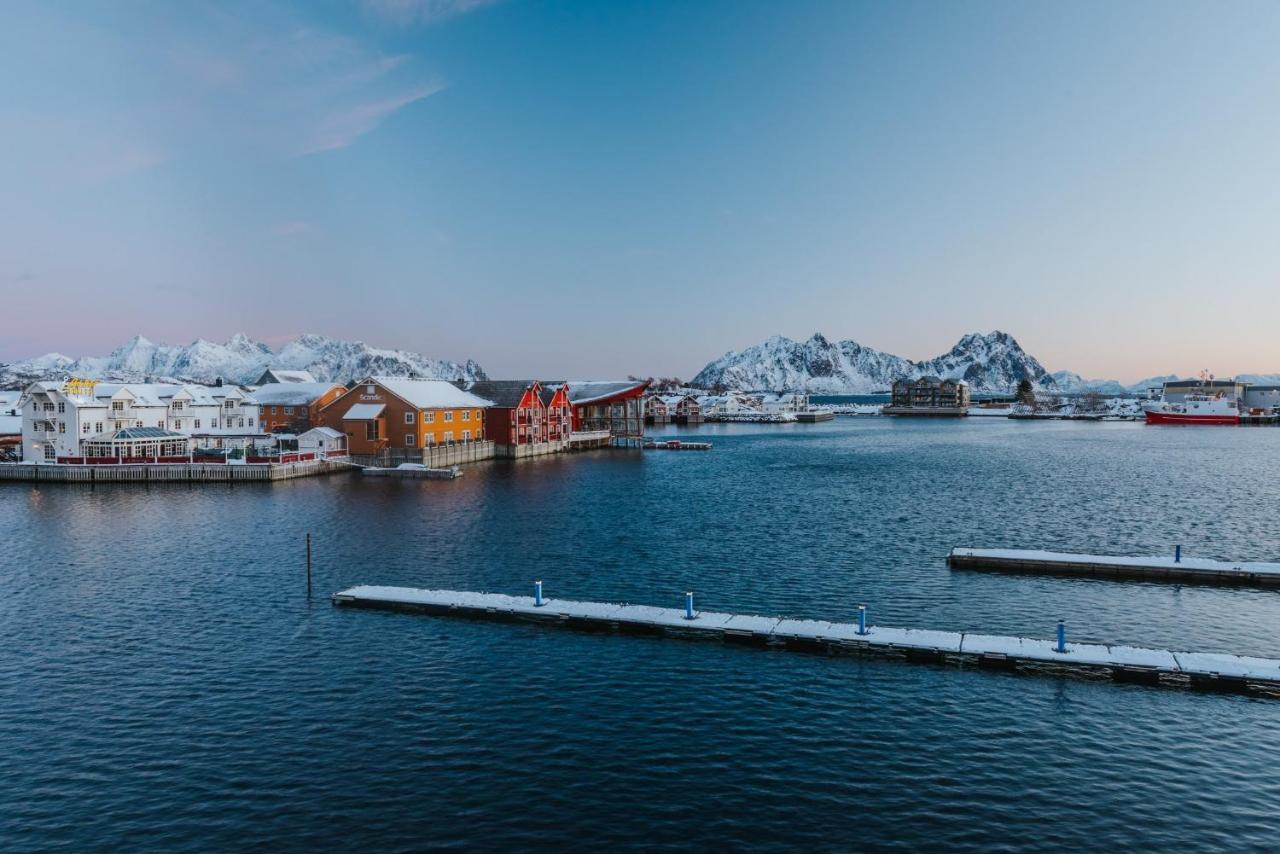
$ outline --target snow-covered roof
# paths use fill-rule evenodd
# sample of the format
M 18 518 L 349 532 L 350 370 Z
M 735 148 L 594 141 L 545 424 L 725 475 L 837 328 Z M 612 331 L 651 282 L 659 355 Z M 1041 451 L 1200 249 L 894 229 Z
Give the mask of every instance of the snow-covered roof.
M 305 370 L 286 370 L 267 368 L 258 381 L 258 385 L 273 384 L 298 383 L 316 383 L 317 381 L 313 374 Z
M 321 382 L 294 382 L 293 381 L 268 384 L 254 390 L 251 395 L 261 405 L 308 406 L 322 396 L 335 388 L 343 389 L 341 384 Z
M 569 401 L 575 405 L 582 405 L 639 392 L 648 386 L 648 380 L 633 381 L 567 381 Z M 542 381 L 544 386 L 549 385 L 557 386 L 566 384 L 566 381 Z
M 307 436 L 314 435 L 332 439 L 341 438 L 345 435 L 341 432 L 328 426 L 321 426 L 312 428 L 298 435 L 299 439 Z
M 352 406 L 343 416 L 343 420 L 371 420 L 379 418 L 385 408 L 385 404 L 359 403 Z
M 377 384 L 419 409 L 472 408 L 483 408 L 490 405 L 489 401 L 461 389 L 449 381 L 434 379 L 418 379 L 414 378 L 374 376 L 367 381 Z

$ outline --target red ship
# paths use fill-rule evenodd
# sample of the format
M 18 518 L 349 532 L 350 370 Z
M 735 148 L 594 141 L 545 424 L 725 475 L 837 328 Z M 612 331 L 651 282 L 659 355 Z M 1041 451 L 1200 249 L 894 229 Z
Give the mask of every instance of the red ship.
M 1147 424 L 1204 425 L 1208 426 L 1239 425 L 1240 421 L 1239 405 L 1237 399 L 1224 397 L 1221 393 L 1209 394 L 1208 390 L 1212 375 L 1202 373 L 1202 378 L 1205 382 L 1205 390 L 1200 393 L 1187 394 L 1183 402 L 1173 403 L 1162 400 L 1143 406 Z

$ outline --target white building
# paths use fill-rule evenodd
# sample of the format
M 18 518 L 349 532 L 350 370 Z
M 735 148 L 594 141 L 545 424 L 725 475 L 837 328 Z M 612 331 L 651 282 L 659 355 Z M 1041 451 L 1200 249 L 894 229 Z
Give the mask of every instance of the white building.
M 299 453 L 314 453 L 318 457 L 324 457 L 333 452 L 339 451 L 346 452 L 346 435 L 340 431 L 326 426 L 321 426 L 310 429 L 298 435 L 297 440 Z
M 286 370 L 267 368 L 255 384 L 260 386 L 269 384 L 286 383 L 317 383 L 316 379 L 309 371 L 301 370 Z
M 765 395 L 761 402 L 761 408 L 765 413 L 805 412 L 809 411 L 809 398 L 808 394 L 796 392 L 797 393 L 782 393 Z
M 151 428 L 188 437 L 188 446 L 242 447 L 261 437 L 258 403 L 237 387 L 163 384 L 112 384 L 83 380 L 69 380 L 65 382 L 37 382 L 25 389 L 22 400 L 22 445 L 24 461 L 54 462 L 59 458 L 77 458 L 85 456 L 84 442 L 89 442 L 96 451 L 136 436 L 159 434 L 129 434 L 117 439 L 119 431 Z M 165 437 L 166 452 L 174 449 L 173 437 Z

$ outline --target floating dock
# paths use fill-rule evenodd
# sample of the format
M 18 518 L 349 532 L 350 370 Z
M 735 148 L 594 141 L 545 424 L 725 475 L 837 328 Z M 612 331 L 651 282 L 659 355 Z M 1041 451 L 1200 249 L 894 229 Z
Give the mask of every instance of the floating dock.
M 951 569 L 980 570 L 1024 574 L 1133 579 L 1187 583 L 1272 587 L 1280 587 L 1280 563 L 1248 562 L 1225 562 L 1207 559 L 1182 557 L 1180 547 L 1170 556 L 1103 556 L 1030 550 L 953 548 L 946 558 Z
M 446 468 L 432 468 L 424 466 L 415 466 L 411 464 L 407 466 L 402 466 L 393 468 L 379 467 L 366 467 L 362 470 L 364 475 L 408 479 L 444 479 L 451 480 L 462 476 L 463 472 L 457 465 Z
M 542 599 L 540 582 L 533 598 L 489 593 L 359 585 L 331 596 L 336 606 L 434 614 L 497 621 L 525 621 L 576 629 L 711 640 L 773 648 L 837 654 L 871 655 L 923 663 L 950 664 L 1033 674 L 1078 676 L 1167 687 L 1235 692 L 1280 698 L 1280 660 L 1213 653 L 1176 652 L 1117 645 L 1067 643 L 1061 625 L 1058 642 L 1031 638 L 884 627 L 866 625 L 864 611 L 858 623 L 846 624 L 815 620 L 696 611 L 689 593 L 685 610 L 639 605 Z
M 678 440 L 657 441 L 655 440 L 646 440 L 643 447 L 649 450 L 708 450 L 712 449 L 712 443 L 706 442 L 693 442 Z

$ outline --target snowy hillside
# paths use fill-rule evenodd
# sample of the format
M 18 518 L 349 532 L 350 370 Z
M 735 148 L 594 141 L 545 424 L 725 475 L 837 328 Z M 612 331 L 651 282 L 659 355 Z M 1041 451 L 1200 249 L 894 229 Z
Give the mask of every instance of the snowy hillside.
M 802 343 L 778 335 L 741 352 L 730 352 L 708 364 L 692 381 L 692 385 L 707 388 L 719 386 L 756 390 L 779 391 L 801 389 L 820 394 L 862 394 L 888 389 L 896 379 L 929 375 L 965 380 L 975 392 L 1005 392 L 1014 389 L 1024 376 L 1046 390 L 1056 390 L 1056 380 L 1007 333 L 997 331 L 989 334 L 966 334 L 949 352 L 933 359 L 917 362 L 869 348 L 850 340 L 831 342 L 819 333 Z
M 158 345 L 138 335 L 106 356 L 72 358 L 56 353 L 0 366 L 0 387 L 17 387 L 34 380 L 69 376 L 118 381 L 141 381 L 147 378 L 210 382 L 218 378 L 237 383 L 252 383 L 267 367 L 310 371 L 318 380 L 344 382 L 374 374 L 477 380 L 487 378 L 480 366 L 473 361 L 461 363 L 431 359 L 409 351 L 376 349 L 361 342 L 340 341 L 317 335 L 304 335 L 276 350 L 238 333 L 222 345 L 199 339 L 188 345 Z

